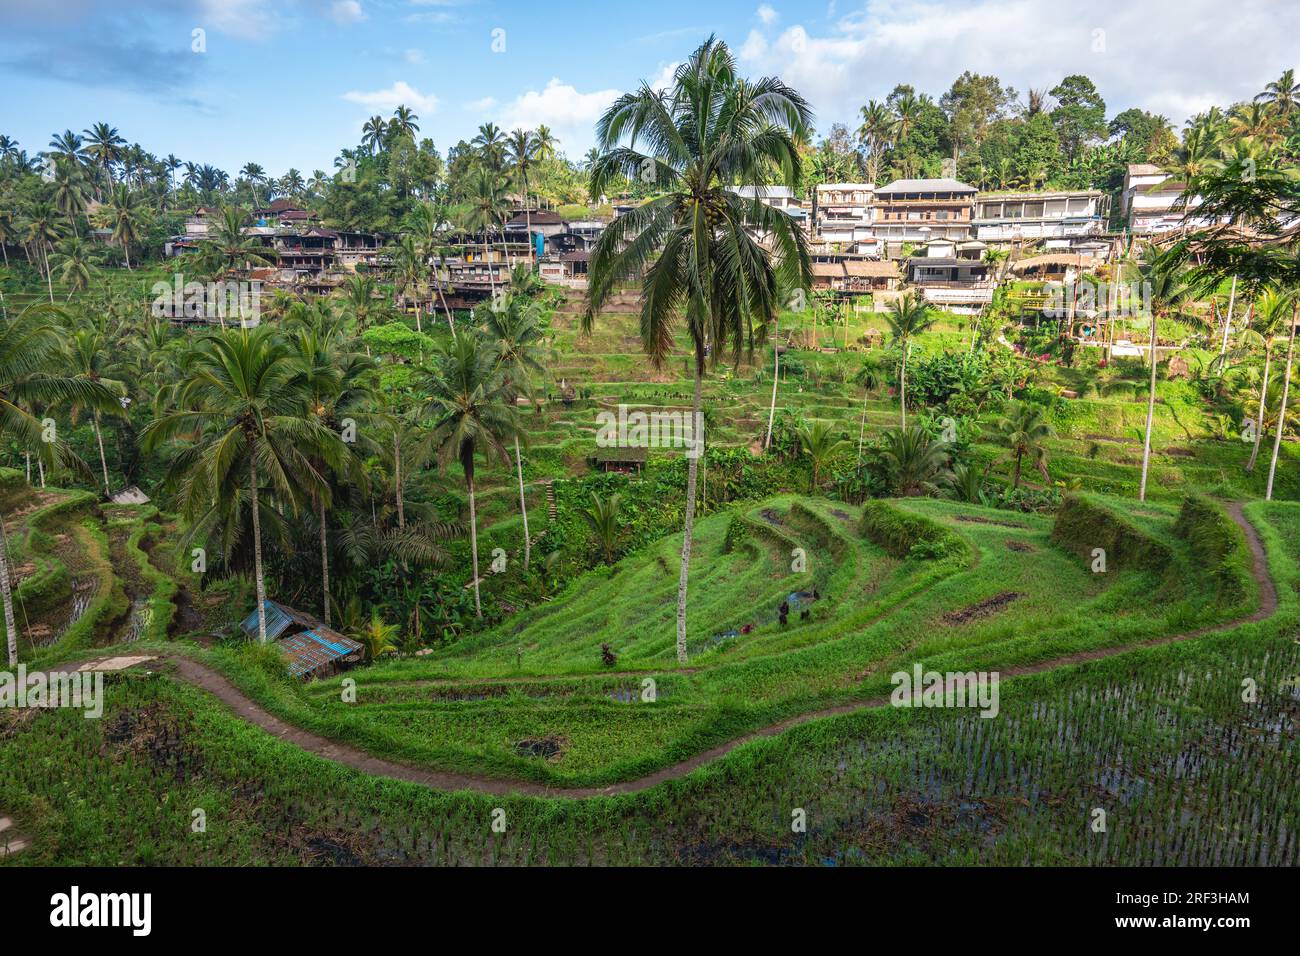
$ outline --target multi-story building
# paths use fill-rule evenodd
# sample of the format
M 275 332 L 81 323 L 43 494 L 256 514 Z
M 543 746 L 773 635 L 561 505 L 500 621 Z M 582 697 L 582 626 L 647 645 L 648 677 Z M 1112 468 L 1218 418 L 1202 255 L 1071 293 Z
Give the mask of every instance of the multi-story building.
M 859 248 L 859 244 L 874 246 L 872 208 L 875 186 L 870 183 L 817 184 L 814 194 L 813 238 L 848 251 L 864 252 L 875 251 Z
M 934 179 L 900 179 L 874 191 L 873 235 L 887 244 L 887 253 L 894 253 L 905 243 L 917 243 L 942 238 L 960 241 L 970 237 L 977 189 L 950 178 Z
M 999 244 L 1045 240 L 1080 240 L 1101 235 L 1106 231 L 1109 203 L 1108 197 L 1099 190 L 1072 190 L 1067 191 L 1009 192 L 980 193 L 977 197 L 974 224 L 975 238 L 983 242 Z
M 1130 232 L 1136 235 L 1156 235 L 1186 228 L 1197 229 L 1216 224 L 1212 220 L 1196 216 L 1194 212 L 1201 202 L 1200 196 L 1186 196 L 1186 183 L 1173 179 L 1170 174 L 1151 164 L 1132 164 L 1126 171 L 1123 198 L 1123 212 Z

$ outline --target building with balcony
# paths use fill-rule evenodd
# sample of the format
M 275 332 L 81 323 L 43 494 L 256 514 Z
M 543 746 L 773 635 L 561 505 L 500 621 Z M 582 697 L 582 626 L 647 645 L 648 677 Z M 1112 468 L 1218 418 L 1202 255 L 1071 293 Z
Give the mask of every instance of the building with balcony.
M 986 243 L 1005 244 L 1046 240 L 1084 240 L 1105 234 L 1109 212 L 1109 198 L 1099 190 L 1077 190 L 1073 191 L 1009 192 L 982 193 L 977 196 L 974 224 L 974 237 Z
M 918 243 L 940 238 L 962 241 L 970 238 L 977 190 L 973 187 L 949 178 L 933 179 L 900 179 L 875 191 L 872 223 L 873 235 L 887 244 L 886 254 L 896 253 L 904 243 Z

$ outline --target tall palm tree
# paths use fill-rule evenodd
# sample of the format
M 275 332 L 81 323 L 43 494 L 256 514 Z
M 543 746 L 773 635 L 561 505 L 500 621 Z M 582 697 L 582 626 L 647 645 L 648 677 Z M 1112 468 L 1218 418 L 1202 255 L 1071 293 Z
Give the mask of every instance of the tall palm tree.
M 47 282 L 47 287 L 50 305 L 54 303 L 51 272 L 48 255 L 54 244 L 62 235 L 62 227 L 56 218 L 56 211 L 51 203 L 43 201 L 32 204 L 25 223 L 25 241 L 35 248 L 39 256 Z
M 126 395 L 126 385 L 120 380 L 109 376 L 113 352 L 108 347 L 104 334 L 91 327 L 84 326 L 72 332 L 67 348 L 68 356 L 68 367 L 76 379 L 98 384 L 118 398 Z M 69 406 L 71 420 L 75 423 L 82 411 L 90 411 L 100 462 L 105 498 L 112 496 L 110 479 L 106 461 L 101 423 L 102 406 L 94 405 L 87 407 L 76 401 L 70 401 Z M 115 414 L 121 414 L 121 405 L 116 405 L 110 410 Z
M 239 518 L 245 506 L 251 516 L 259 641 L 267 642 L 261 518 L 263 480 L 268 482 L 274 497 L 293 509 L 327 483 L 313 461 L 337 465 L 344 451 L 339 436 L 303 412 L 305 397 L 287 346 L 277 338 L 272 326 L 212 332 L 199 340 L 190 356 L 178 395 L 179 408 L 148 423 L 142 435 L 144 448 L 151 451 L 168 441 L 196 433 L 199 438 L 173 455 L 167 470 L 167 484 L 176 489 L 180 510 L 195 528 L 209 527 L 223 516 Z
M 63 133 L 54 135 L 50 140 L 49 147 L 53 154 L 65 160 L 75 163 L 81 162 L 83 151 L 83 142 L 82 137 L 66 129 Z
M 390 129 L 402 136 L 413 138 L 419 130 L 418 121 L 419 117 L 408 107 L 400 104 L 394 112 L 390 125 Z
M 529 170 L 538 159 L 538 144 L 535 134 L 517 127 L 509 136 L 507 146 L 509 160 L 521 179 L 524 192 L 524 201 L 530 265 L 534 264 L 533 239 L 531 228 L 531 208 L 529 200 Z
M 811 269 L 804 232 L 787 213 L 730 192 L 732 185 L 763 183 L 774 170 L 791 186 L 799 181 L 801 169 L 797 139 L 806 136 L 813 117 L 806 101 L 777 77 L 752 82 L 738 76 L 733 55 L 725 44 L 710 37 L 676 71 L 671 89 L 659 92 L 646 83 L 617 99 L 597 122 L 597 141 L 603 152 L 591 172 L 589 190 L 593 200 L 620 178 L 651 179 L 662 194 L 614 221 L 597 242 L 589 268 L 588 301 L 582 324 L 587 331 L 619 283 L 636 281 L 642 286 L 641 331 L 643 348 L 657 367 L 673 350 L 673 331 L 683 319 L 694 350 L 693 424 L 701 420 L 701 388 L 705 367 L 728 348 L 737 359 L 760 342 L 778 313 L 780 288 L 807 288 L 811 283 Z M 687 496 L 678 590 L 677 657 L 686 660 L 686 601 L 699 454 L 704 436 L 695 434 L 696 453 L 688 456 Z M 771 246 L 759 244 L 754 233 L 767 234 Z
M 1300 83 L 1297 83 L 1294 69 L 1286 69 L 1277 80 L 1268 83 L 1263 91 L 1255 97 L 1255 101 L 1266 104 L 1282 117 L 1287 117 L 1300 106 Z
M 468 204 L 462 223 L 467 230 L 479 233 L 482 237 L 485 261 L 489 254 L 489 238 L 495 227 L 499 226 L 510 209 L 506 187 L 499 177 L 484 166 L 471 173 L 467 198 Z M 496 282 L 494 264 L 489 260 L 488 265 L 490 282 L 494 291 Z
M 1276 470 L 1282 436 L 1285 429 L 1285 425 L 1290 383 L 1293 364 L 1298 303 L 1293 301 L 1288 333 L 1288 344 L 1282 391 L 1267 482 L 1265 500 L 1271 500 L 1273 491 Z
M 67 220 L 69 229 L 75 233 L 77 225 L 77 218 L 85 209 L 87 204 L 83 188 L 83 180 L 81 168 L 74 162 L 62 159 L 56 162 L 53 184 L 53 200 L 56 207 Z
M 116 401 L 102 384 L 61 374 L 66 362 L 62 347 L 62 330 L 54 320 L 59 314 L 53 307 L 43 304 L 28 307 L 11 319 L 0 319 L 0 441 L 13 441 L 36 457 L 39 463 L 51 464 L 58 459 L 73 464 L 75 458 L 64 443 L 44 441 L 42 421 L 30 411 L 33 406 L 74 401 L 88 407 L 105 408 L 114 406 Z M 17 638 L 6 541 L 0 520 L 0 587 L 7 641 L 8 664 L 11 668 L 17 664 Z
M 809 494 L 815 494 L 818 488 L 821 470 L 831 458 L 849 444 L 839 436 L 829 422 L 817 421 L 810 424 L 802 424 L 797 432 L 802 451 L 810 460 L 811 468 Z
M 1031 459 L 1046 483 L 1049 479 L 1045 441 L 1056 436 L 1054 429 L 1045 416 L 1045 410 L 1041 405 L 1024 401 L 1012 402 L 1007 412 L 995 420 L 993 432 L 1006 445 L 1013 460 L 1013 489 L 1019 489 L 1023 462 L 1026 457 Z
M 69 289 L 68 300 L 75 294 L 85 293 L 97 271 L 92 262 L 92 249 L 85 239 L 74 235 L 61 240 L 56 246 L 51 266 L 60 268 L 62 282 Z
M 1273 344 L 1285 328 L 1296 298 L 1295 293 L 1271 289 L 1264 292 L 1255 304 L 1254 318 L 1250 332 L 1262 344 L 1264 352 L 1264 363 L 1260 388 L 1260 398 L 1255 424 L 1255 432 L 1252 451 L 1245 469 L 1247 474 L 1252 473 L 1256 464 L 1264 428 L 1265 405 L 1269 386 L 1270 361 Z
M 859 140 L 868 148 L 867 163 L 868 177 L 872 183 L 877 183 L 880 172 L 880 162 L 886 147 L 893 142 L 899 126 L 899 121 L 884 103 L 871 99 L 860 111 L 862 122 L 858 131 Z
M 147 219 L 147 213 L 138 193 L 134 192 L 125 184 L 120 184 L 112 189 L 110 200 L 102 211 L 104 220 L 112 230 L 112 239 L 123 247 L 126 267 L 131 271 L 130 244 L 138 242 Z
M 443 347 L 435 358 L 427 390 L 430 406 L 434 416 L 433 434 L 439 462 L 445 467 L 453 460 L 458 461 L 464 474 L 469 500 L 472 565 L 476 616 L 482 617 L 476 517 L 475 458 L 479 454 L 508 464 L 508 454 L 504 442 L 516 434 L 519 426 L 503 372 L 498 364 L 495 350 L 478 335 L 461 334 Z
M 938 319 L 938 315 L 924 299 L 920 292 L 913 292 L 904 298 L 895 300 L 885 318 L 893 342 L 898 343 L 902 351 L 902 360 L 900 368 L 900 394 L 901 428 L 906 432 L 906 373 L 911 340 L 931 328 Z
M 386 123 L 381 116 L 375 115 L 368 119 L 362 127 L 362 146 L 372 155 L 382 150 L 388 128 Z
M 257 239 L 244 233 L 245 212 L 237 206 L 223 206 L 210 225 L 207 236 L 202 244 L 202 252 L 211 256 L 220 266 L 220 277 L 224 278 L 238 271 L 246 263 L 263 265 L 270 264 L 271 260 L 265 255 L 266 249 Z
M 1175 249 L 1163 252 L 1150 247 L 1139 264 L 1139 275 L 1144 286 L 1149 292 L 1151 319 L 1150 348 L 1150 380 L 1139 495 L 1139 500 L 1145 500 L 1150 457 L 1157 375 L 1158 318 L 1169 316 L 1187 301 L 1193 290 Z
M 112 165 L 120 160 L 126 141 L 118 134 L 118 130 L 106 123 L 100 122 L 83 131 L 85 139 L 84 153 L 102 170 L 108 186 L 113 186 Z
M 499 172 L 504 167 L 507 145 L 504 133 L 494 123 L 488 122 L 480 125 L 477 135 L 471 140 L 471 145 L 477 149 L 484 165 L 494 172 Z
M 489 308 L 483 331 L 496 350 L 498 365 L 505 375 L 507 396 L 513 406 L 519 397 L 533 398 L 533 381 L 544 372 L 544 333 L 538 308 L 517 296 L 511 296 L 502 308 Z M 524 567 L 530 566 L 531 546 L 523 477 L 519 433 L 518 429 L 513 437 L 524 541 Z
M 536 144 L 536 160 L 544 162 L 555 160 L 557 153 L 557 141 L 551 129 L 546 124 L 540 124 L 535 132 Z

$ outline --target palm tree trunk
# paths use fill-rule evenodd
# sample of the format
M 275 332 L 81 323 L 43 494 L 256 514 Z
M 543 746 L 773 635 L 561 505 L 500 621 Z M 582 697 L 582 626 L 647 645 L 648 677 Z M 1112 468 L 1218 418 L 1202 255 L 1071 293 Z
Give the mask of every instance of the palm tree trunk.
M 697 363 L 693 393 L 692 420 L 693 439 L 697 444 L 696 453 L 688 458 L 687 496 L 678 588 L 677 615 L 677 634 L 676 647 L 678 662 L 685 663 L 687 659 L 686 634 L 686 607 L 690 557 L 692 544 L 698 464 L 704 440 L 698 425 L 700 421 L 702 380 L 702 373 Z
M 906 394 L 905 390 L 906 386 L 906 369 L 909 347 L 908 341 L 904 338 L 903 345 L 903 357 L 900 372 L 900 405 L 902 430 L 906 432 L 906 407 L 905 400 Z
M 1285 369 L 1283 390 L 1279 412 L 1267 484 L 1265 500 L 1271 500 L 1278 457 L 1284 428 L 1294 350 L 1295 337 L 1296 310 L 1294 307 L 1289 331 L 1287 359 Z
M 767 429 L 764 445 L 764 451 L 770 446 L 772 431 L 774 422 L 775 402 L 777 394 L 777 386 L 780 378 L 779 357 L 779 316 L 774 323 L 774 371 L 772 392 Z
M 123 243 L 125 262 L 128 271 L 133 271 L 131 265 L 129 254 L 129 245 L 125 240 Z
M 857 458 L 859 466 L 861 464 L 863 447 L 865 434 L 865 421 L 868 408 L 869 390 L 864 387 L 864 396 L 860 428 Z
M 399 528 L 405 528 L 404 513 L 404 500 L 402 482 L 400 447 L 400 440 L 395 433 L 394 438 L 394 472 L 395 494 Z
M 0 519 L 0 598 L 3 602 L 4 622 L 6 628 L 8 663 L 9 667 L 16 667 L 18 660 L 17 632 L 13 606 L 13 598 L 8 564 L 7 543 L 3 528 L 2 519 Z
M 1221 344 L 1220 358 L 1222 359 L 1226 352 L 1226 348 L 1231 325 L 1235 301 L 1235 296 L 1237 284 L 1237 276 L 1234 275 L 1231 286 L 1230 297 L 1227 314 L 1225 319 Z
M 442 286 L 441 277 L 439 277 L 438 286 L 438 295 L 447 319 L 452 337 L 455 338 L 455 332 L 454 319 L 452 313 L 447 304 Z
M 1264 419 L 1266 408 L 1266 396 L 1269 377 L 1271 353 L 1271 342 L 1266 342 L 1265 361 L 1261 386 L 1261 393 L 1255 425 L 1255 434 L 1251 456 L 1245 469 L 1246 474 L 1252 473 L 1256 463 L 1261 444 Z
M 1021 480 L 1022 465 L 1023 449 L 1019 449 L 1016 454 L 1013 476 L 1013 490 L 1018 490 L 1020 480 Z
M 325 503 L 323 495 L 319 503 L 319 530 L 322 571 L 323 619 L 326 627 L 331 625 L 328 546 Z
M 256 598 L 257 604 L 259 642 L 265 644 L 267 640 L 266 624 L 265 591 L 260 530 L 258 479 L 255 458 L 250 455 L 250 483 L 254 547 Z
M 94 430 L 101 462 L 101 466 L 104 483 L 106 497 L 111 497 L 111 489 L 100 425 L 100 416 L 98 411 L 95 411 L 93 416 Z
M 54 305 L 54 299 L 52 289 L 52 277 L 49 263 L 47 250 L 42 246 L 40 250 L 44 264 L 47 281 L 47 285 L 49 296 L 50 304 Z
M 1155 357 L 1155 348 L 1157 328 L 1157 314 L 1153 308 L 1151 323 L 1151 372 L 1149 396 L 1139 494 L 1139 500 L 1144 502 L 1146 490 L 1150 458 L 1153 417 L 1155 400 L 1157 364 Z
M 535 270 L 535 263 L 533 239 L 531 232 L 531 209 L 529 205 L 528 192 L 528 182 L 526 174 L 523 178 L 525 193 L 525 204 L 526 224 L 529 252 L 529 260 L 530 270 Z
M 518 436 L 516 435 L 514 440 L 515 446 L 517 470 L 524 537 L 524 565 L 525 569 L 529 568 L 531 544 L 529 532 L 522 468 L 522 464 Z
M 472 472 L 467 472 L 466 477 L 469 496 L 469 501 L 471 524 L 471 535 L 472 567 L 476 617 L 482 618 L 481 607 L 476 519 L 476 506 L 474 482 Z

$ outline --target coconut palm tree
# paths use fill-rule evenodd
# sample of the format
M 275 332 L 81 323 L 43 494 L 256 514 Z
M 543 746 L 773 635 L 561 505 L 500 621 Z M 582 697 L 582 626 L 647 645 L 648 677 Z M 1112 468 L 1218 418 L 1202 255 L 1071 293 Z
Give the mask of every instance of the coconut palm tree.
M 529 250 L 529 264 L 534 264 L 533 240 L 531 229 L 531 209 L 529 201 L 529 171 L 538 159 L 538 146 L 535 134 L 518 128 L 509 135 L 507 143 L 507 155 L 510 163 L 520 177 L 524 192 L 524 201 Z
M 907 429 L 890 429 L 884 433 L 884 441 L 881 447 L 881 461 L 892 494 L 899 497 L 909 497 L 934 494 L 952 482 L 952 474 L 949 469 L 950 451 L 947 443 L 932 440 L 920 426 Z
M 867 361 L 853 378 L 854 382 L 862 386 L 864 390 L 864 396 L 857 453 L 857 461 L 861 464 L 864 442 L 868 400 L 872 392 L 878 391 L 884 383 L 884 374 L 879 365 L 871 361 Z
M 363 124 L 361 145 L 372 155 L 382 150 L 389 127 L 381 116 L 374 115 Z
M 54 303 L 51 272 L 48 255 L 50 250 L 63 234 L 62 225 L 57 221 L 55 209 L 50 202 L 40 201 L 32 205 L 25 222 L 24 241 L 31 245 L 38 253 L 47 282 L 47 287 L 50 305 Z
M 1264 90 L 1254 98 L 1256 102 L 1266 104 L 1280 116 L 1287 117 L 1300 106 L 1300 83 L 1297 83 L 1294 69 L 1286 69 L 1278 79 L 1267 84 Z
M 533 381 L 544 374 L 545 338 L 539 307 L 516 296 L 510 296 L 503 306 L 488 309 L 483 331 L 496 351 L 498 364 L 506 379 L 507 398 L 515 406 L 519 397 L 533 398 Z M 524 542 L 524 567 L 529 567 L 532 554 L 522 468 L 519 431 L 513 435 Z
M 862 122 L 858 131 L 859 140 L 868 149 L 867 160 L 868 177 L 872 183 L 879 182 L 880 164 L 885 149 L 894 142 L 899 126 L 899 121 L 884 103 L 871 99 L 860 111 Z
M 1176 249 L 1160 252 L 1153 247 L 1147 250 L 1138 266 L 1139 276 L 1149 295 L 1151 318 L 1150 347 L 1150 379 L 1139 495 L 1139 500 L 1145 500 L 1150 458 L 1158 362 L 1157 353 L 1159 318 L 1171 315 L 1191 296 L 1193 288 Z
M 536 160 L 543 162 L 554 160 L 557 154 L 557 141 L 551 129 L 546 124 L 540 124 L 535 132 L 536 154 Z
M 499 173 L 504 166 L 507 147 L 505 135 L 494 123 L 489 122 L 480 125 L 477 135 L 471 140 L 471 146 L 478 150 L 480 156 L 485 166 L 495 173 Z
M 900 367 L 900 396 L 901 428 L 906 432 L 906 373 L 911 340 L 931 328 L 937 320 L 937 314 L 918 291 L 894 301 L 885 317 L 890 333 L 891 340 L 899 345 L 902 351 L 902 359 Z
M 86 407 L 109 408 L 116 406 L 116 400 L 102 384 L 63 374 L 66 359 L 62 347 L 63 331 L 56 320 L 61 314 L 53 307 L 43 304 L 28 307 L 11 319 L 0 319 L 0 440 L 13 442 L 37 457 L 38 463 L 52 464 L 56 461 L 79 465 L 75 457 L 61 440 L 49 441 L 41 420 L 30 411 L 34 406 L 74 402 Z M 8 665 L 17 665 L 17 632 L 14 615 L 6 540 L 0 520 L 0 587 L 7 641 Z
M 389 125 L 390 130 L 402 136 L 413 139 L 419 130 L 418 121 L 419 117 L 408 107 L 400 104 L 395 111 Z
M 315 460 L 338 468 L 344 451 L 340 437 L 311 416 L 303 415 L 305 396 L 288 348 L 271 325 L 212 332 L 199 340 L 188 358 L 185 375 L 177 394 L 179 408 L 150 422 L 142 434 L 143 445 L 149 452 L 172 440 L 197 433 L 198 438 L 174 454 L 167 468 L 166 483 L 175 490 L 180 511 L 196 530 L 208 527 L 224 517 L 233 516 L 237 527 L 244 507 L 251 517 L 259 641 L 266 643 L 266 591 L 262 553 L 263 481 L 283 507 L 294 510 L 312 495 L 322 494 L 327 481 L 314 464 Z
M 1287 355 L 1283 380 L 1283 386 L 1275 431 L 1274 442 L 1266 488 L 1265 500 L 1271 501 L 1281 441 L 1285 426 L 1290 383 L 1293 364 L 1297 313 L 1297 303 L 1293 300 L 1290 322 L 1289 321 Z
M 141 232 L 146 224 L 147 214 L 139 195 L 124 184 L 120 184 L 112 189 L 109 201 L 101 211 L 104 221 L 112 231 L 111 238 L 122 246 L 128 271 L 132 268 L 129 254 L 131 244 L 139 241 Z
M 1269 289 L 1262 294 L 1255 304 L 1254 317 L 1249 333 L 1252 338 L 1262 344 L 1264 353 L 1264 363 L 1261 380 L 1259 405 L 1255 422 L 1253 447 L 1245 470 L 1248 475 L 1253 472 L 1259 452 L 1264 426 L 1265 404 L 1268 392 L 1271 354 L 1274 342 L 1281 335 L 1292 312 L 1296 297 L 1295 293 Z
M 106 123 L 100 122 L 83 131 L 85 142 L 83 152 L 102 170 L 108 186 L 113 186 L 112 165 L 121 158 L 126 142 L 118 133 L 117 129 Z
M 98 384 L 120 400 L 127 392 L 124 382 L 111 376 L 112 353 L 103 334 L 92 327 L 84 326 L 72 331 L 67 348 L 68 358 L 67 365 L 76 379 Z M 84 406 L 76 401 L 70 401 L 69 406 L 70 419 L 75 423 L 83 411 L 90 412 L 100 461 L 105 497 L 110 497 L 112 492 L 109 474 L 107 467 L 101 423 L 102 404 Z M 122 406 L 116 403 L 110 408 L 112 414 L 122 414 Z
M 75 233 L 77 225 L 77 218 L 85 209 L 87 204 L 83 188 L 83 177 L 81 168 L 73 161 L 61 159 L 56 161 L 53 185 L 53 200 L 56 207 L 67 220 L 69 229 Z
M 400 634 L 400 629 L 398 625 L 386 623 L 383 619 L 378 608 L 373 608 L 370 618 L 362 628 L 351 631 L 351 636 L 365 647 L 367 659 L 373 662 L 385 654 L 394 652 L 398 650 L 397 642 Z
M 462 225 L 467 231 L 479 233 L 482 238 L 485 261 L 489 254 L 489 238 L 495 227 L 500 226 L 510 209 L 506 186 L 499 177 L 486 167 L 480 167 L 471 174 L 467 197 L 468 205 L 462 219 Z M 488 260 L 489 277 L 494 293 L 496 284 L 494 264 Z M 501 236 L 504 243 L 504 230 Z
M 1019 489 L 1023 462 L 1026 457 L 1031 459 L 1045 482 L 1051 480 L 1047 469 L 1047 450 L 1044 443 L 1055 436 L 1055 430 L 1046 417 L 1044 407 L 1031 402 L 1015 401 L 994 423 L 993 432 L 1008 449 L 1013 462 L 1013 489 Z
M 620 283 L 638 281 L 642 290 L 641 329 L 643 348 L 657 367 L 672 352 L 676 325 L 684 320 L 694 353 L 693 423 L 701 420 L 701 387 L 706 364 L 716 363 L 722 350 L 749 354 L 778 314 L 780 288 L 808 288 L 812 272 L 803 231 L 787 213 L 730 192 L 731 185 L 763 183 L 775 169 L 790 186 L 799 181 L 801 169 L 797 139 L 805 136 L 813 118 L 805 100 L 777 77 L 752 82 L 738 76 L 733 56 L 725 44 L 710 37 L 676 71 L 671 90 L 657 91 L 647 83 L 617 99 L 597 122 L 597 139 L 602 153 L 591 172 L 589 190 L 593 200 L 621 178 L 651 180 L 662 194 L 614 221 L 597 242 L 589 268 L 588 301 L 582 325 L 587 330 Z M 697 452 L 689 457 L 677 614 L 678 661 L 686 660 L 686 601 L 699 456 L 704 436 L 696 434 Z M 771 246 L 759 244 L 755 232 L 767 234 Z
M 820 473 L 827 463 L 849 444 L 836 433 L 831 424 L 825 421 L 816 421 L 810 424 L 805 423 L 798 426 L 797 433 L 802 452 L 810 459 L 811 469 L 809 494 L 815 494 L 820 484 Z
M 56 246 L 51 262 L 52 267 L 60 267 L 62 283 L 69 289 L 68 300 L 75 294 L 85 293 L 96 272 L 91 256 L 93 251 L 85 239 L 74 235 L 61 240 Z
M 201 254 L 207 254 L 220 265 L 220 278 L 225 278 L 248 264 L 268 265 L 272 262 L 265 254 L 265 248 L 258 240 L 244 232 L 245 212 L 237 206 L 223 206 L 210 225 L 206 238 L 201 244 Z
M 510 398 L 505 376 L 497 361 L 496 351 L 479 336 L 462 334 L 443 347 L 435 358 L 426 390 L 434 420 L 432 433 L 439 462 L 445 467 L 453 460 L 458 461 L 464 474 L 469 500 L 472 564 L 476 616 L 482 617 L 476 517 L 475 459 L 478 454 L 507 463 L 509 457 L 504 443 L 518 432 L 518 420 Z

